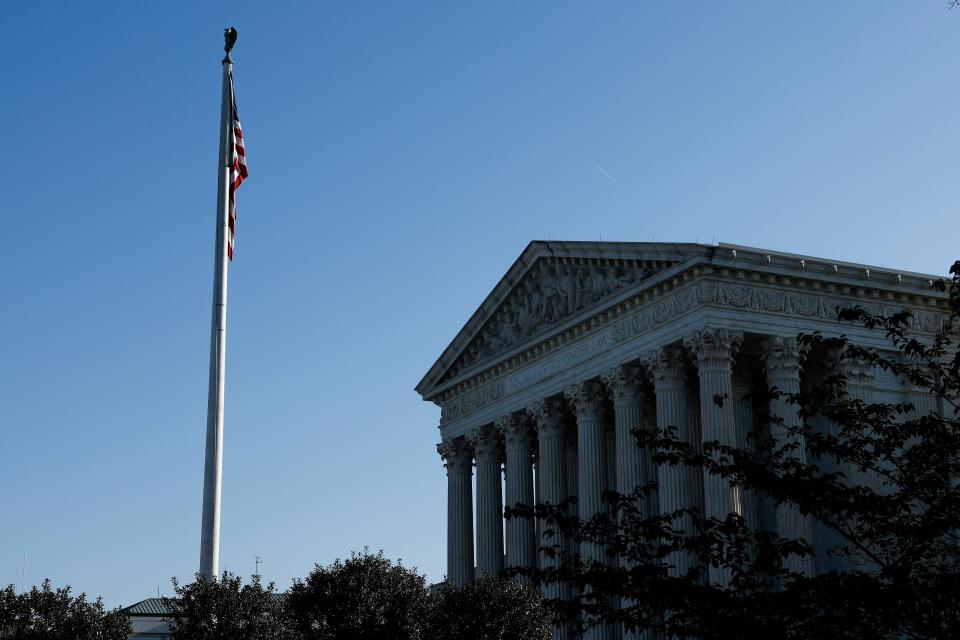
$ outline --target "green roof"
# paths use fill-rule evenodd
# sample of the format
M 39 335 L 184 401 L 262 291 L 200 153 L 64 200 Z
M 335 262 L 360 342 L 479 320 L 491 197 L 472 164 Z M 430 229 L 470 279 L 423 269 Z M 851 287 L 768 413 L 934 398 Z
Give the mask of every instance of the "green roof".
M 163 598 L 148 598 L 121 610 L 129 616 L 168 616 L 170 613 L 169 609 L 165 606 Z M 273 593 L 273 597 L 278 600 L 283 598 L 285 594 L 279 593 Z
M 162 598 L 148 598 L 121 610 L 128 615 L 159 616 L 167 616 L 169 612 Z

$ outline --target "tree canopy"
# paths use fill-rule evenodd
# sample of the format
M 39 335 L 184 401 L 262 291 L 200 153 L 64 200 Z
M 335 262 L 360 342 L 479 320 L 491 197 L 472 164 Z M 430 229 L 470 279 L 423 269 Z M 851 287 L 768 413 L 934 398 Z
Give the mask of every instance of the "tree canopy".
M 100 598 L 90 602 L 82 592 L 79 596 L 72 596 L 70 586 L 53 589 L 49 580 L 45 580 L 39 588 L 34 586 L 28 592 L 17 593 L 12 584 L 0 591 L 0 638 L 7 640 L 126 640 L 131 631 L 127 617 L 119 610 L 106 611 Z
M 326 566 L 317 565 L 303 580 L 295 580 L 288 593 L 276 594 L 272 584 L 264 588 L 256 577 L 246 586 L 234 575 L 226 573 L 219 579 L 209 581 L 199 577 L 191 585 L 181 586 L 174 581 L 176 597 L 164 599 L 171 616 L 174 639 L 219 640 L 226 638 L 256 640 L 356 640 L 374 638 L 385 640 L 545 640 L 551 634 L 550 613 L 537 589 L 522 587 L 505 578 L 483 578 L 462 587 L 445 582 L 432 592 L 417 570 L 365 550 Z
M 282 595 L 276 593 L 274 584 L 262 585 L 259 576 L 253 576 L 249 584 L 243 584 L 241 578 L 226 571 L 219 579 L 205 580 L 198 575 L 195 581 L 187 585 L 180 585 L 174 577 L 173 584 L 176 597 L 162 599 L 170 615 L 171 635 L 174 640 L 291 640 L 295 638 L 293 624 L 287 612 Z
M 423 576 L 399 563 L 394 564 L 384 557 L 382 551 L 374 555 L 365 550 L 343 561 L 337 560 L 329 566 L 317 565 L 305 579 L 295 581 L 288 594 L 288 603 L 299 633 L 304 640 L 357 640 L 374 637 L 390 640 L 416 640 L 431 638 L 428 626 L 431 604 L 431 596 Z
M 431 623 L 431 638 L 467 640 L 545 640 L 552 637 L 551 616 L 539 591 L 532 587 L 519 585 L 513 581 L 500 578 L 480 577 L 460 588 L 450 582 L 443 583 L 437 593 Z

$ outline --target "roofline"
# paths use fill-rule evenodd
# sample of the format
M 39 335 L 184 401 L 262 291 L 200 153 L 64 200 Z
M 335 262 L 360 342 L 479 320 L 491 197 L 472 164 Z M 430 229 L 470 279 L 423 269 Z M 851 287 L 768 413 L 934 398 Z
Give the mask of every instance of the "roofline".
M 782 257 L 797 260 L 804 260 L 863 270 L 868 269 L 879 272 L 894 272 L 902 275 L 926 279 L 935 279 L 948 277 L 948 274 L 930 274 L 905 270 L 892 267 L 842 261 L 809 255 L 770 250 L 756 247 L 726 243 L 717 243 L 716 248 L 735 250 L 769 255 L 773 257 Z
M 175 611 L 169 610 L 162 612 L 131 612 L 131 610 L 145 603 L 155 602 L 159 601 L 161 605 L 167 600 L 175 601 L 176 597 L 162 597 L 150 597 L 139 601 L 126 607 L 121 607 L 119 611 L 130 617 L 156 617 L 167 618 L 174 615 Z M 275 598 L 286 598 L 286 592 L 272 592 L 271 595 Z

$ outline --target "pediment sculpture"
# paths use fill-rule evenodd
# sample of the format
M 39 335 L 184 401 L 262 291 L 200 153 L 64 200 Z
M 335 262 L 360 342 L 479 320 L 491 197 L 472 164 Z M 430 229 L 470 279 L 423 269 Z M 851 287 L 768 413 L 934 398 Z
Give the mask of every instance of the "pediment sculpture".
M 443 379 L 450 379 L 463 370 L 506 351 L 513 347 L 612 295 L 650 276 L 653 270 L 638 261 L 592 261 L 588 264 L 570 263 L 561 259 L 544 258 L 537 262 L 516 286 L 446 374 Z

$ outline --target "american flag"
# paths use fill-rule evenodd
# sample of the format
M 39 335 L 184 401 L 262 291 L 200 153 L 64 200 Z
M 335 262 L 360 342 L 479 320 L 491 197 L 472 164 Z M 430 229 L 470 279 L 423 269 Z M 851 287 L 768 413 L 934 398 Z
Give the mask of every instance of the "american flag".
M 236 223 L 236 210 L 235 193 L 239 186 L 248 175 L 246 161 L 242 130 L 237 111 L 233 82 L 232 72 L 230 78 L 231 113 L 230 156 L 228 160 L 230 171 L 229 196 L 229 238 L 227 251 L 229 259 L 232 261 L 234 249 L 234 243 Z

